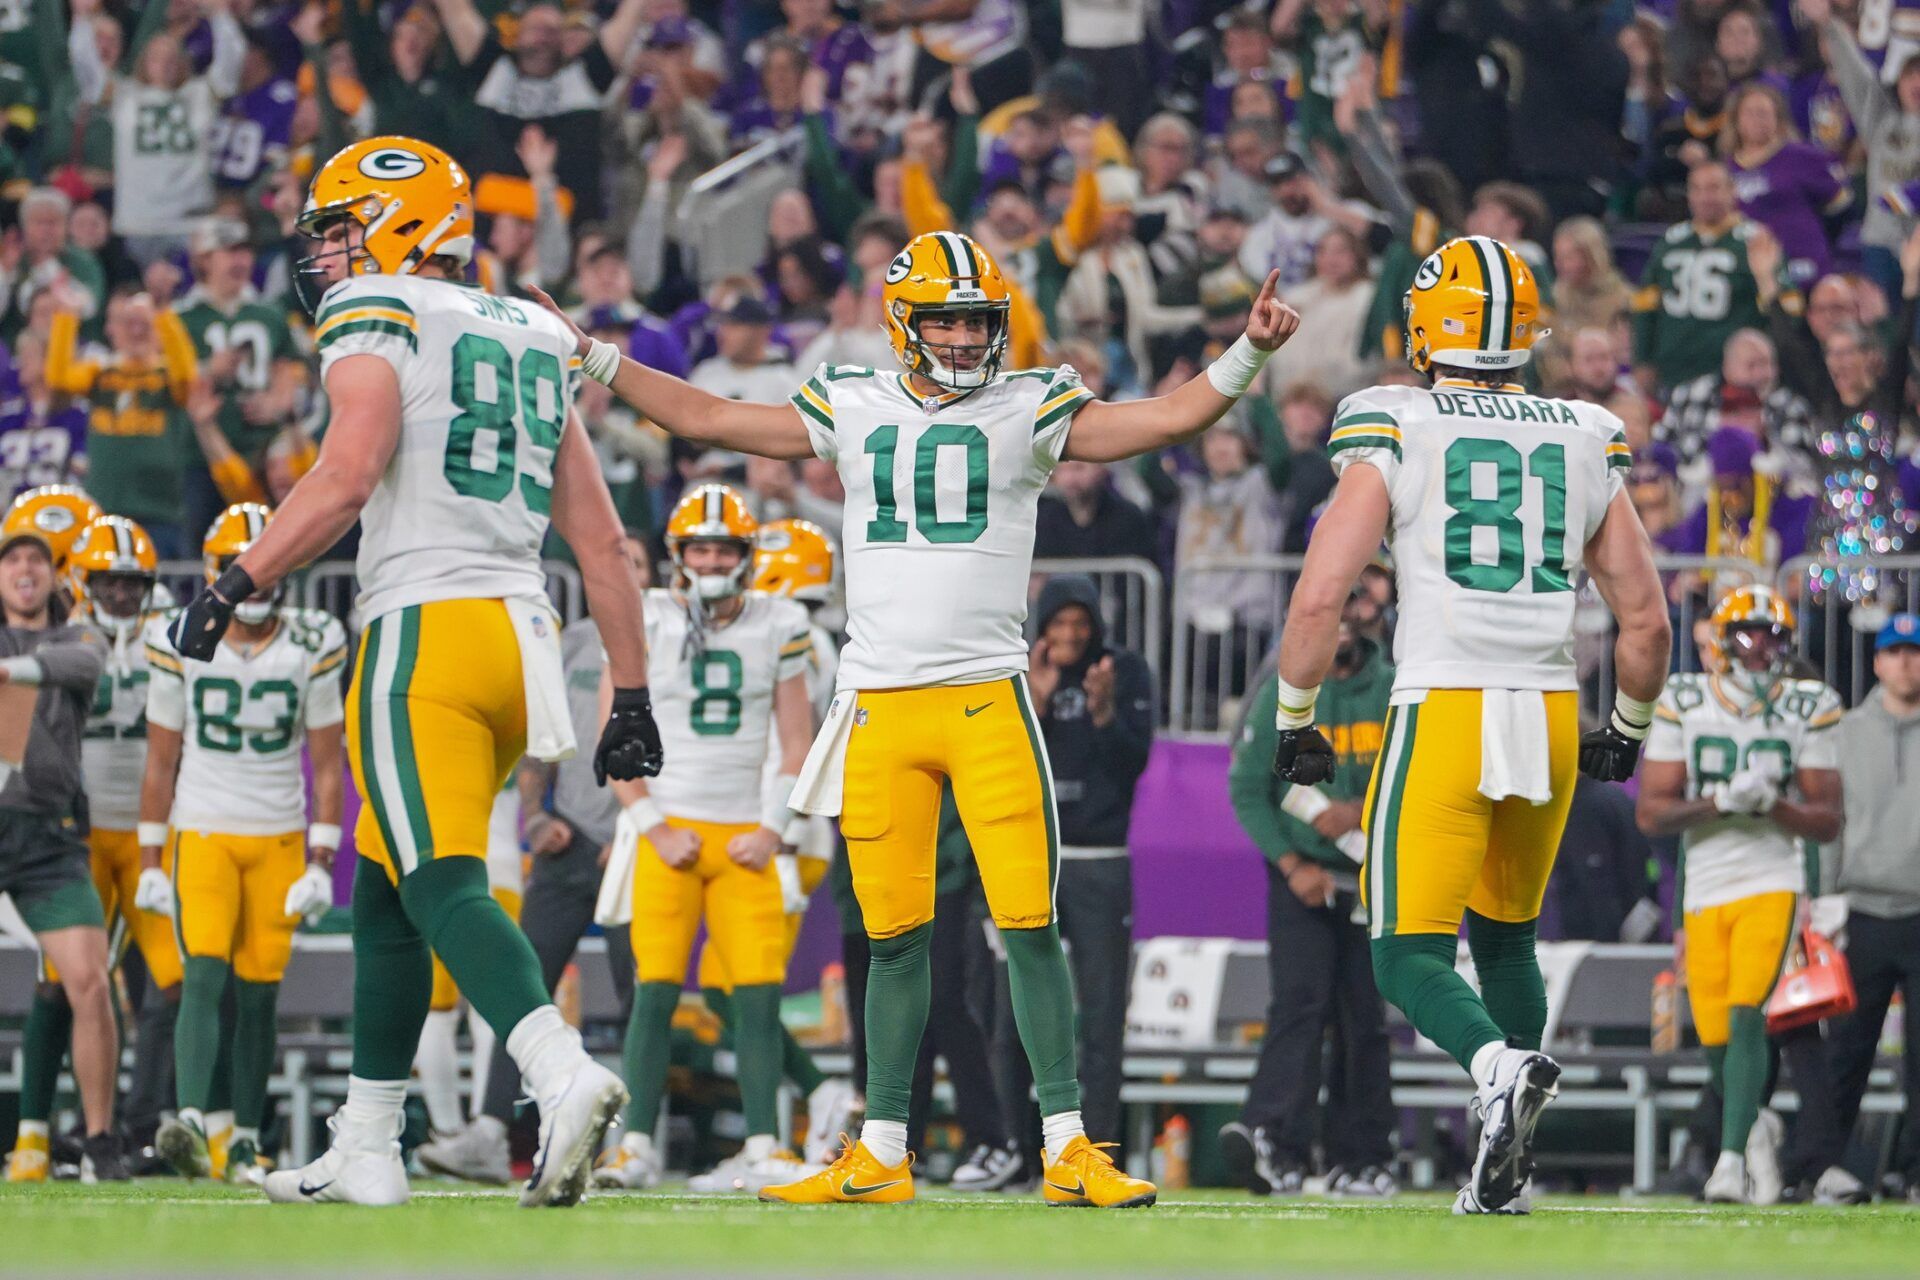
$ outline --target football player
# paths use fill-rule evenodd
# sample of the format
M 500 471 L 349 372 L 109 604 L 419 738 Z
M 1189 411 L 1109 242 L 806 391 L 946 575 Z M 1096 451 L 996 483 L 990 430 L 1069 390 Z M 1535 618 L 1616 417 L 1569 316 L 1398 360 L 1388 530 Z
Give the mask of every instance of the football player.
M 1299 321 L 1268 278 L 1252 308 L 1247 333 L 1206 370 L 1167 395 L 1119 403 L 1097 401 L 1070 368 L 1005 371 L 1010 293 L 998 265 L 968 236 L 939 231 L 914 237 L 891 262 L 881 283 L 886 323 L 899 371 L 824 365 L 782 406 L 725 401 L 635 362 L 574 329 L 585 370 L 666 430 L 690 441 L 790 460 L 816 456 L 835 464 L 847 493 L 843 531 L 850 641 L 838 672 L 838 691 L 807 765 L 801 811 L 838 815 L 873 954 L 868 1001 L 868 1108 L 859 1139 L 822 1175 L 762 1190 L 763 1198 L 799 1203 L 898 1202 L 914 1195 L 906 1143 L 911 1081 L 927 1013 L 935 848 L 943 785 L 951 783 L 1009 959 L 1020 1033 L 1033 1068 L 1045 1140 L 1044 1194 L 1050 1203 L 1119 1207 L 1153 1203 L 1155 1187 L 1126 1175 L 1083 1133 L 1075 1064 L 1073 996 L 1052 898 L 1058 853 L 1051 778 L 1025 684 L 1024 622 L 1039 494 L 1061 458 L 1107 462 L 1190 440 L 1229 411 Z
M 173 917 L 184 974 L 174 1042 L 178 1114 L 156 1133 L 155 1149 L 186 1177 L 212 1174 L 208 1119 L 221 1045 L 220 1008 L 231 977 L 236 1001 L 231 1051 L 233 1121 L 224 1169 L 228 1182 L 259 1183 L 258 1140 L 275 1052 L 278 992 L 300 916 L 319 917 L 333 904 L 331 865 L 341 837 L 343 720 L 340 674 L 348 656 L 344 628 L 325 611 L 284 606 L 276 588 L 237 600 L 233 625 L 208 659 L 180 655 L 167 634 L 169 619 L 156 619 L 146 628 L 148 754 L 140 793 L 137 835 L 144 880 L 161 871 L 171 827 L 171 882 L 143 901 Z M 260 504 L 235 504 L 218 516 L 202 541 L 206 580 L 213 584 L 269 525 L 272 513 Z M 310 826 L 301 757 L 303 744 L 312 764 L 313 800 Z
M 750 591 L 757 526 L 738 494 L 725 485 L 704 483 L 683 497 L 670 516 L 665 537 L 674 568 L 671 586 L 647 593 L 649 684 L 660 692 L 659 715 L 669 762 L 656 779 L 614 784 L 639 846 L 633 857 L 631 935 L 638 979 L 624 1052 L 633 1128 L 595 1174 L 602 1186 L 644 1187 L 658 1181 L 661 1162 L 650 1137 L 665 1089 L 670 1056 L 670 1028 L 699 926 L 706 922 L 708 951 L 719 950 L 730 985 L 727 1014 L 736 1052 L 747 1136 L 741 1152 L 694 1183 L 694 1190 L 755 1191 L 808 1172 L 778 1141 L 778 1088 L 784 1070 L 779 1003 L 787 953 L 785 895 L 775 862 L 788 824 L 792 786 L 813 729 L 805 672 L 812 645 L 806 612 L 798 603 Z M 776 747 L 784 764 L 769 786 L 763 782 L 763 763 Z
M 1838 839 L 1843 815 L 1835 729 L 1845 712 L 1839 695 L 1820 680 L 1797 679 L 1789 669 L 1794 620 L 1788 603 L 1767 587 L 1741 587 L 1725 595 L 1710 615 L 1712 674 L 1675 674 L 1666 683 L 1647 742 L 1637 805 L 1638 824 L 1649 836 L 1681 836 L 1681 928 L 1676 931 L 1676 957 L 1683 965 L 1696 1028 L 1723 1104 L 1721 1150 L 1704 1189 L 1708 1202 L 1774 1203 L 1783 1191 L 1769 1140 L 1766 1157 L 1747 1158 L 1771 1069 L 1764 1008 L 1787 958 L 1807 878 L 1804 844 Z
M 574 1204 L 585 1190 L 594 1153 L 627 1095 L 617 1075 L 592 1061 L 549 997 L 532 946 L 489 894 L 484 861 L 493 802 L 519 758 L 564 759 L 576 750 L 540 551 L 550 523 L 574 551 L 605 639 L 615 695 L 595 757 L 598 772 L 628 779 L 658 771 L 661 751 L 648 697 L 641 595 L 592 445 L 571 409 L 578 368 L 572 333 L 537 308 L 460 284 L 474 249 L 473 195 L 467 172 L 437 146 L 386 135 L 350 144 L 318 169 L 299 226 L 320 244 L 300 266 L 300 283 L 323 285 L 314 335 L 332 418 L 316 466 L 295 485 L 267 531 L 180 613 L 171 634 L 184 658 L 211 658 L 239 603 L 277 584 L 360 522 L 357 614 L 365 621 L 347 711 L 348 758 L 364 801 L 356 827 L 354 1065 L 329 1151 L 306 1167 L 269 1174 L 265 1190 L 275 1202 L 403 1204 L 410 1195 L 397 1141 L 412 1063 L 430 1000 L 432 954 L 438 954 L 467 999 L 503 1040 L 541 1114 L 540 1144 L 522 1205 Z
M 1548 1008 L 1535 950 L 1537 919 L 1579 769 L 1611 781 L 1631 775 L 1667 669 L 1670 628 L 1647 537 L 1623 485 L 1631 459 L 1619 419 L 1598 406 L 1531 396 L 1518 381 L 1540 334 L 1539 290 L 1529 266 L 1503 243 L 1479 235 L 1450 240 L 1421 262 L 1405 302 L 1407 360 L 1431 387 L 1380 386 L 1347 397 L 1337 411 L 1329 444 L 1337 490 L 1315 530 L 1290 603 L 1279 656 L 1275 772 L 1303 786 L 1331 778 L 1336 755 L 1314 722 L 1315 697 L 1334 656 L 1341 611 L 1358 577 L 1386 539 L 1392 546 L 1400 607 L 1390 712 L 1365 805 L 1363 883 L 1375 975 L 1382 994 L 1472 1075 L 1483 1126 L 1471 1179 L 1456 1198 L 1455 1213 L 1526 1213 L 1533 1127 L 1554 1092 L 1560 1068 L 1539 1051 Z M 1583 562 L 1621 627 L 1614 656 L 1619 690 L 1609 726 L 1581 738 L 1570 635 L 1575 611 L 1574 575 Z M 1478 994 L 1454 969 L 1462 917 L 1481 988 Z

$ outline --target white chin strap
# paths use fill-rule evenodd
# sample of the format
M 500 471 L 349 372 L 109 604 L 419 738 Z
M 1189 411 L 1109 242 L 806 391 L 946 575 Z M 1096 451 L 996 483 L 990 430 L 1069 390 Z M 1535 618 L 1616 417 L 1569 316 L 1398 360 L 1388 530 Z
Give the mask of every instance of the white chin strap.
M 731 598 L 740 595 L 744 589 L 740 574 L 706 575 L 688 573 L 689 591 L 692 596 L 704 602 L 713 602 Z
M 976 369 L 963 371 L 949 368 L 935 356 L 930 345 L 921 340 L 920 345 L 921 353 L 933 370 L 932 380 L 951 389 L 962 390 L 977 389 L 988 381 L 992 368 L 991 349 Z
M 263 624 L 271 617 L 276 605 L 275 601 L 260 601 L 249 599 L 236 605 L 234 609 L 234 617 L 244 625 L 255 626 Z

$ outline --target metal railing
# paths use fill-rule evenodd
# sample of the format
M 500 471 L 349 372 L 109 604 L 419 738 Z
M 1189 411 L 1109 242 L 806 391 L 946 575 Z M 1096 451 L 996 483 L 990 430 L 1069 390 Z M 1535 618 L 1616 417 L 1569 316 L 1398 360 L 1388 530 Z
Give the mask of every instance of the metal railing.
M 1040 558 L 1033 561 L 1032 572 L 1035 581 L 1031 596 L 1037 600 L 1041 580 L 1063 574 L 1081 574 L 1092 578 L 1099 592 L 1102 615 L 1109 644 L 1139 653 L 1147 662 L 1159 687 L 1166 666 L 1164 582 L 1158 566 L 1140 556 Z M 1029 631 L 1033 630 L 1034 620 L 1030 610 Z
M 1246 556 L 1196 558 L 1176 568 L 1173 596 L 1171 672 L 1167 683 L 1166 724 L 1173 736 L 1202 740 L 1225 740 L 1255 674 L 1278 638 L 1293 584 L 1304 561 L 1299 555 L 1262 554 Z

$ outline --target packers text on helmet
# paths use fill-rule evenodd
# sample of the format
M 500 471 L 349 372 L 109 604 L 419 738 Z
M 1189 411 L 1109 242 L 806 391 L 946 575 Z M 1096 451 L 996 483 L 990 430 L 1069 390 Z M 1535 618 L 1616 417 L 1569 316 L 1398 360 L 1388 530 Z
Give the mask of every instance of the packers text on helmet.
M 829 599 L 834 569 L 835 550 L 829 537 L 819 526 L 807 520 L 790 518 L 768 523 L 760 531 L 756 549 L 754 589 L 812 604 L 824 603 Z
M 754 569 L 754 544 L 759 525 L 738 493 L 725 484 L 705 483 L 687 492 L 674 507 L 665 530 L 665 542 L 675 570 L 675 585 L 696 602 L 709 602 L 737 597 L 745 591 Z M 736 564 L 723 572 L 698 572 L 685 561 L 690 543 L 715 542 L 737 546 L 740 554 Z
M 9 540 L 22 535 L 35 537 L 47 547 L 57 574 L 66 574 L 72 548 L 86 527 L 104 514 L 98 505 L 79 488 L 69 485 L 50 485 L 34 488 L 22 493 L 13 501 L 0 525 L 0 539 Z
M 1428 373 L 1434 364 L 1471 371 L 1514 370 L 1529 362 L 1533 345 L 1539 337 L 1539 288 L 1531 268 L 1505 244 L 1485 236 L 1469 236 L 1447 241 L 1422 261 L 1403 301 L 1407 361 L 1417 372 Z
M 920 376 L 949 391 L 967 391 L 983 386 L 997 374 L 1006 356 L 1011 293 L 996 263 L 972 238 L 953 232 L 930 232 L 913 238 L 887 267 L 882 292 L 886 329 L 896 356 L 909 373 Z M 965 321 L 976 317 L 985 323 L 982 340 L 929 341 L 922 329 L 928 321 Z
M 474 251 L 474 220 L 471 182 L 464 168 L 440 148 L 418 140 L 392 135 L 361 140 L 337 152 L 315 175 L 297 225 L 304 234 L 323 241 L 320 251 L 300 262 L 301 276 L 326 278 L 319 291 L 347 275 L 408 274 L 436 255 L 467 263 Z M 327 261 L 343 254 L 345 271 L 329 271 Z
M 210 585 L 260 536 L 272 518 L 273 511 L 262 503 L 245 502 L 228 506 L 210 525 L 203 540 L 203 568 L 206 582 Z M 235 605 L 234 617 L 243 624 L 256 627 L 267 621 L 278 603 L 281 588 L 277 586 L 267 593 L 258 593 Z

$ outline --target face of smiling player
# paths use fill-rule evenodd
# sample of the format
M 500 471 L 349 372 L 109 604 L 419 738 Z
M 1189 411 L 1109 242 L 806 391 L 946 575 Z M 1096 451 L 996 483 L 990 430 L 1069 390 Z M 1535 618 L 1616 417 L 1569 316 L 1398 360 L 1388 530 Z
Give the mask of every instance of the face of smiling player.
M 919 316 L 916 327 L 921 341 L 932 350 L 936 359 L 950 370 L 967 373 L 977 369 L 987 360 L 992 320 L 983 312 L 963 311 L 959 312 L 928 312 Z

